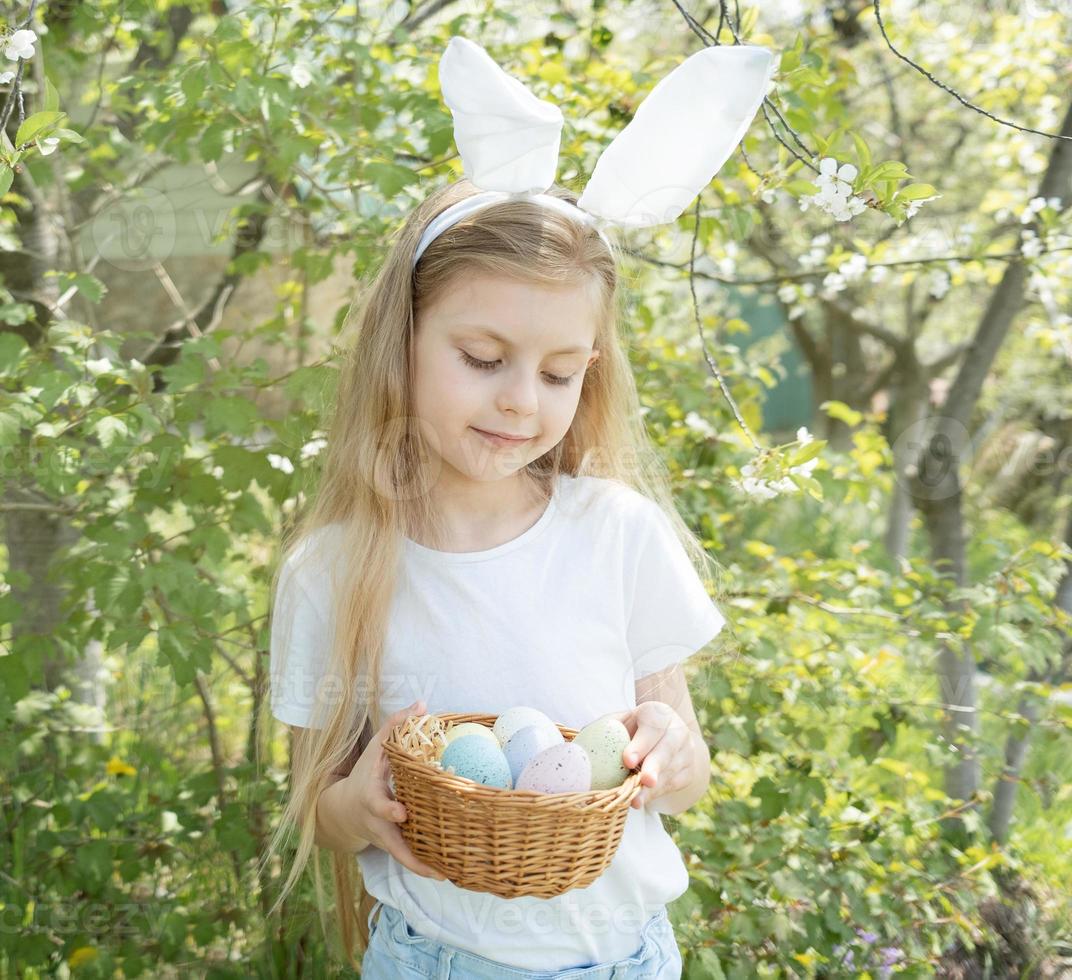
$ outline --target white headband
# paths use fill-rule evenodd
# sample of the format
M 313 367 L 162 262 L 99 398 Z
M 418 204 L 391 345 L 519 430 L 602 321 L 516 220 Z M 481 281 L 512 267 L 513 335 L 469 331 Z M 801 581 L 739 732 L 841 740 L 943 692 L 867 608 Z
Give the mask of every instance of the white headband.
M 672 223 L 709 183 L 744 136 L 765 95 L 774 64 L 770 50 L 754 45 L 711 46 L 692 54 L 659 81 L 636 110 L 633 118 L 602 152 L 576 205 L 544 193 L 555 181 L 563 117 L 559 107 L 538 98 L 519 81 L 502 70 L 481 46 L 461 36 L 453 36 L 440 58 L 439 77 L 443 98 L 453 114 L 455 139 L 467 178 L 483 192 L 457 202 L 436 216 L 425 229 L 412 260 L 414 267 L 430 242 L 453 224 L 487 205 L 516 196 L 534 200 L 595 228 L 606 242 L 605 226 L 644 227 Z

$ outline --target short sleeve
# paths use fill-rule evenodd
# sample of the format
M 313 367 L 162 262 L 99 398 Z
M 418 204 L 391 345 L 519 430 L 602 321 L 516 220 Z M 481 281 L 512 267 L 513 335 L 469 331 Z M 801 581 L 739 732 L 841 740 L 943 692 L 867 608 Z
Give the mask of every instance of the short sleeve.
M 636 552 L 632 588 L 627 617 L 627 639 L 634 666 L 634 675 L 637 680 L 687 658 L 705 646 L 720 632 L 726 620 L 714 603 L 669 520 L 658 505 L 645 500 L 644 517 L 638 530 L 640 545 Z
M 303 577 L 290 560 L 279 575 L 272 615 L 270 639 L 270 698 L 272 714 L 283 723 L 303 727 L 310 727 L 318 686 L 324 673 L 329 654 L 333 627 L 329 620 L 326 596 L 318 601 L 303 584 Z

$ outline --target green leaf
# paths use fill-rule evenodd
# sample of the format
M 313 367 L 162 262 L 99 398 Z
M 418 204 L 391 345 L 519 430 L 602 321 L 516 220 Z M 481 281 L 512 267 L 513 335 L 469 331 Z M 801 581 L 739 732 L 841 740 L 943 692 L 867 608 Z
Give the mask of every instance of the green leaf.
M 790 456 L 789 463 L 790 466 L 797 466 L 807 462 L 820 454 L 826 445 L 826 440 L 813 440 L 812 442 L 800 447 Z
M 937 193 L 936 189 L 931 185 L 926 183 L 913 183 L 901 188 L 897 193 L 898 198 L 904 200 L 916 200 L 923 199 L 935 196 Z
M 10 446 L 15 444 L 19 440 L 21 425 L 21 419 L 15 412 L 11 411 L 0 412 L 0 447 Z
M 709 980 L 727 980 L 717 953 L 709 947 L 701 947 L 695 957 L 703 971 L 699 974 Z M 690 971 L 689 976 L 692 976 L 695 971 Z
M 365 164 L 364 173 L 371 178 L 385 198 L 391 198 L 398 194 L 404 187 L 419 182 L 419 177 L 413 170 L 390 163 L 373 162 Z
M 94 429 L 105 448 L 110 448 L 118 442 L 129 435 L 129 429 L 125 421 L 115 416 L 104 416 L 95 424 Z
M 17 653 L 0 656 L 0 704 L 14 704 L 27 695 L 30 689 L 30 678 L 22 659 Z
M 787 800 L 787 794 L 769 777 L 764 777 L 756 782 L 751 791 L 751 795 L 758 797 L 760 801 L 760 815 L 762 819 L 771 820 L 779 816 L 784 810 Z
M 861 181 L 867 184 L 876 184 L 883 181 L 907 179 L 911 176 L 902 162 L 898 161 L 884 161 L 861 175 Z
M 110 843 L 104 840 L 89 840 L 81 843 L 74 851 L 75 865 L 88 885 L 87 891 L 96 891 L 108 878 L 111 872 L 112 862 L 112 847 Z
M 41 111 L 33 114 L 25 119 L 17 131 L 15 145 L 21 147 L 43 134 L 58 123 L 67 113 L 52 111 Z
M 753 220 L 751 209 L 739 207 L 729 208 L 726 215 L 727 223 L 733 238 L 738 241 L 746 240 L 752 228 Z
M 0 170 L 0 196 L 7 193 L 13 183 L 14 173 L 12 169 L 4 165 Z
M 0 336 L 0 374 L 6 374 L 20 362 L 23 356 L 29 349 L 28 344 L 20 335 L 4 331 Z
M 783 185 L 784 189 L 791 194 L 797 197 L 815 195 L 818 191 L 818 186 L 811 181 L 802 179 L 795 179 Z
M 872 159 L 869 148 L 860 135 L 853 131 L 852 136 L 856 147 L 859 164 L 859 170 L 862 172 L 871 166 Z
M 44 109 L 48 111 L 57 111 L 59 108 L 59 95 L 58 91 L 46 73 L 45 78 L 45 96 Z
M 224 144 L 230 131 L 229 126 L 221 122 L 217 122 L 207 126 L 198 141 L 198 150 L 202 159 L 207 162 L 216 162 L 222 157 L 224 150 Z
M 75 286 L 81 294 L 85 296 L 91 303 L 95 304 L 99 303 L 107 291 L 107 286 L 95 276 L 87 273 L 79 273 L 69 277 L 70 284 Z
M 210 401 L 205 408 L 204 415 L 207 436 L 225 434 L 244 436 L 252 433 L 260 420 L 261 414 L 256 405 L 246 398 L 231 396 Z
M 844 403 L 839 401 L 829 400 L 824 402 L 819 406 L 821 410 L 825 411 L 830 417 L 842 421 L 850 426 L 856 426 L 862 421 L 863 417 L 862 413 L 852 409 Z

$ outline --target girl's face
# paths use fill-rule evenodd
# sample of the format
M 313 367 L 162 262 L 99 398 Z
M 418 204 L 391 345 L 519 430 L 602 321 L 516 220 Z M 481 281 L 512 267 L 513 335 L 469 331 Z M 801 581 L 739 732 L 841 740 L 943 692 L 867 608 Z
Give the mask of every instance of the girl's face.
M 575 415 L 586 370 L 599 356 L 595 350 L 594 285 L 548 288 L 476 272 L 464 274 L 417 317 L 414 354 L 415 412 L 446 468 L 469 480 L 492 481 L 510 476 L 557 445 L 567 433 Z M 479 431 L 522 437 L 518 442 L 503 442 L 488 438 Z

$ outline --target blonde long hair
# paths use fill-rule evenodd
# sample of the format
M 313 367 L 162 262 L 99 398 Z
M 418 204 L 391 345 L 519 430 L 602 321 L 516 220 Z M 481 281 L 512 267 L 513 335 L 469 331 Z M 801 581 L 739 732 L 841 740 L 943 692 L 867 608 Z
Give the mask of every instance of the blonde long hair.
M 417 207 L 400 228 L 362 302 L 352 304 L 346 323 L 357 322 L 356 337 L 341 366 L 323 460 L 323 470 L 314 502 L 283 532 L 280 556 L 271 583 L 273 619 L 283 566 L 309 558 L 315 549 L 301 547 L 326 528 L 336 557 L 331 566 L 335 629 L 325 673 L 317 680 L 315 713 L 309 728 L 297 730 L 292 747 L 290 792 L 281 819 L 262 860 L 262 867 L 281 851 L 294 826 L 299 831 L 295 857 L 270 916 L 296 885 L 315 848 L 316 802 L 333 775 L 382 725 L 378 705 L 385 632 L 404 534 L 441 547 L 442 531 L 421 480 L 421 461 L 429 457 L 412 409 L 412 354 L 417 313 L 442 293 L 460 273 L 476 271 L 550 287 L 589 284 L 596 294 L 598 359 L 586 371 L 575 419 L 561 443 L 525 467 L 535 487 L 548 499 L 559 472 L 615 479 L 660 504 L 704 581 L 712 581 L 713 562 L 674 507 L 667 468 L 647 435 L 625 339 L 620 336 L 621 308 L 617 257 L 593 229 L 523 198 L 506 200 L 484 208 L 449 228 L 431 243 L 414 270 L 411 260 L 422 232 L 438 212 L 480 190 L 463 178 L 436 191 Z M 367 914 L 375 901 L 365 891 L 354 855 L 329 852 L 332 865 L 336 914 L 343 951 L 355 970 L 355 937 L 364 951 L 368 942 Z M 323 925 L 327 919 L 318 849 L 313 865 L 317 907 Z M 574 194 L 556 184 L 546 192 L 576 203 Z

